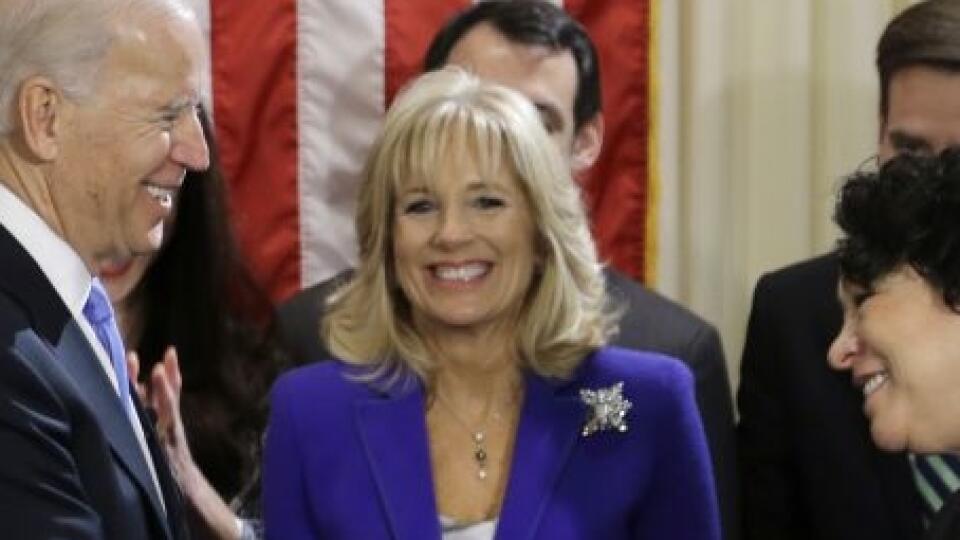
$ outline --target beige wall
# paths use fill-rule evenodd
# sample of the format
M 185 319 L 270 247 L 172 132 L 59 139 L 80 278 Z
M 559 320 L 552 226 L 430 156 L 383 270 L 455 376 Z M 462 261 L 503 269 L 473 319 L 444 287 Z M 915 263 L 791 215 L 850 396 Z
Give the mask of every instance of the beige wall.
M 740 356 L 753 287 L 760 274 L 828 250 L 836 234 L 830 220 L 833 193 L 840 178 L 874 153 L 877 133 L 877 85 L 872 52 L 885 23 L 909 0 L 660 0 L 660 79 L 662 219 L 660 246 L 664 246 L 656 288 L 694 309 L 716 325 L 722 333 L 733 383 L 738 381 Z

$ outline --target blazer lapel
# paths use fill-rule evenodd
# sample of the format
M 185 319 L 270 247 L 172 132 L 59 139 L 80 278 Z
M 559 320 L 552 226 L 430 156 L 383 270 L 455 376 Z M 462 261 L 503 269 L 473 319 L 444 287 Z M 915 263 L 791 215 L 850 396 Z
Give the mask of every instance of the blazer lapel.
M 440 539 L 440 528 L 432 485 L 422 388 L 418 385 L 414 390 L 360 402 L 356 406 L 356 417 L 365 452 L 394 538 L 398 540 L 409 540 Z
M 72 376 L 80 393 L 94 412 L 105 435 L 118 460 L 140 488 L 150 505 L 167 538 L 171 537 L 169 528 L 145 459 L 127 416 L 112 386 L 103 371 L 96 356 L 76 322 L 72 320 L 65 326 L 59 341 L 55 344 L 56 356 L 62 360 L 61 365 Z
M 913 474 L 906 454 L 902 452 L 898 453 L 887 453 L 877 449 L 873 453 L 877 472 L 881 487 L 885 495 L 884 499 L 889 505 L 890 518 L 898 529 L 897 538 L 919 538 L 923 535 L 922 512 L 922 505 L 916 485 L 913 480 Z
M 520 419 L 509 480 L 496 531 L 496 539 L 528 539 L 534 536 L 558 480 L 565 467 L 580 436 L 580 431 L 586 418 L 586 408 L 577 395 L 564 392 L 539 377 L 530 375 L 527 379 L 526 392 Z

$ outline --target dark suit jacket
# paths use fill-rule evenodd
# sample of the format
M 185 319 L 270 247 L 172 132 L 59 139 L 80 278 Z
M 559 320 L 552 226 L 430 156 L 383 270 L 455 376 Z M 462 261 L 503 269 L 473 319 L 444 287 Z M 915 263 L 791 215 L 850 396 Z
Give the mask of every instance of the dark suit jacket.
M 745 538 L 753 540 L 784 539 L 811 540 L 914 540 L 921 536 L 920 504 L 906 455 L 881 452 L 871 441 L 868 422 L 862 412 L 862 393 L 852 387 L 849 373 L 833 371 L 827 364 L 827 349 L 839 330 L 843 316 L 836 298 L 838 270 L 835 256 L 827 255 L 763 276 L 756 287 L 744 351 L 738 401 L 740 413 L 738 436 Z
M 960 492 L 953 494 L 951 499 L 947 501 L 935 517 L 924 540 L 955 540 L 960 539 Z
M 0 226 L 0 525 L 3 539 L 185 539 L 180 498 L 155 439 L 151 424 L 136 404 L 164 494 L 166 516 L 162 510 L 140 446 L 112 386 L 84 334 L 36 263 L 4 228 Z
M 719 538 L 718 518 L 704 437 L 693 399 L 691 375 L 673 358 L 606 347 L 586 359 L 571 382 L 553 382 L 528 374 L 512 463 L 496 530 L 496 539 L 706 540 Z M 433 488 L 423 389 L 414 379 L 381 390 L 349 378 L 351 369 L 338 362 L 326 362 L 301 368 L 283 376 L 273 389 L 264 463 L 264 497 L 267 538 L 276 540 L 339 539 L 440 540 L 440 529 Z M 590 410 L 579 396 L 580 389 L 606 388 L 623 381 L 623 396 L 633 403 L 626 416 L 627 432 L 603 431 L 585 437 L 580 434 Z
M 636 350 L 657 352 L 680 358 L 693 372 L 696 385 L 696 397 L 710 449 L 725 539 L 732 540 L 739 539 L 739 524 L 737 504 L 735 441 L 732 400 L 726 366 L 718 334 L 712 326 L 681 306 L 645 288 L 628 277 L 608 269 L 605 273 L 609 293 L 616 301 L 624 303 L 625 311 L 612 345 Z M 280 306 L 278 314 L 279 337 L 296 362 L 303 363 L 331 357 L 320 341 L 319 326 L 327 296 L 351 276 L 349 270 L 327 281 L 307 289 Z

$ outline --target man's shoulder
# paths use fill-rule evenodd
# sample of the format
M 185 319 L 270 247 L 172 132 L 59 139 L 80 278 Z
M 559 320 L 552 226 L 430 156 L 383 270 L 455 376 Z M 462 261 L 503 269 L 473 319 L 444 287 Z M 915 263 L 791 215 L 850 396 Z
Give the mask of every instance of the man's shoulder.
M 327 298 L 341 285 L 350 279 L 354 270 L 346 270 L 333 277 L 304 289 L 279 305 L 277 309 L 277 332 L 279 341 L 293 360 L 298 364 L 327 359 L 330 355 L 321 342 L 320 333 L 320 322 L 324 315 Z
M 620 331 L 613 344 L 619 346 L 634 349 L 651 350 L 675 356 L 685 352 L 692 343 L 707 339 L 716 339 L 717 333 L 715 327 L 687 308 L 645 287 L 638 282 L 614 270 L 608 269 L 605 274 L 609 294 L 615 303 L 621 304 L 624 310 L 620 323 Z
M 833 252 L 798 262 L 765 274 L 759 280 L 757 286 L 757 293 L 770 294 L 784 293 L 797 294 L 806 294 L 811 291 L 821 292 L 825 289 L 833 296 L 839 274 L 838 260 L 835 253 Z
M 348 281 L 353 275 L 353 269 L 347 269 L 328 279 L 308 287 L 302 290 L 280 304 L 277 312 L 282 316 L 298 316 L 305 312 L 322 311 L 322 307 L 326 298 L 341 285 Z
M 759 279 L 754 292 L 752 317 L 765 319 L 757 322 L 768 326 L 779 324 L 790 327 L 800 334 L 808 333 L 807 339 L 819 342 L 831 339 L 839 327 L 841 312 L 836 297 L 836 288 L 839 277 L 839 268 L 835 254 L 831 253 L 799 262 L 764 275 Z

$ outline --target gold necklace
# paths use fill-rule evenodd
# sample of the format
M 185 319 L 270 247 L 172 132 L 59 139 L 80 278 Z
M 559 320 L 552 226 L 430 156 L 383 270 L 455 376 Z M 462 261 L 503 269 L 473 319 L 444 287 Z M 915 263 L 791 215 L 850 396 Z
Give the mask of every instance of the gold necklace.
M 467 422 L 462 419 L 452 406 L 438 390 L 435 394 L 437 402 L 445 408 L 449 412 L 451 417 L 465 429 L 470 435 L 471 442 L 473 443 L 473 458 L 477 468 L 477 478 L 484 481 L 488 476 L 488 453 L 485 445 L 486 441 L 486 436 L 485 427 L 492 408 L 492 400 L 489 402 L 483 415 L 483 420 L 479 429 L 475 430 L 470 428 Z

